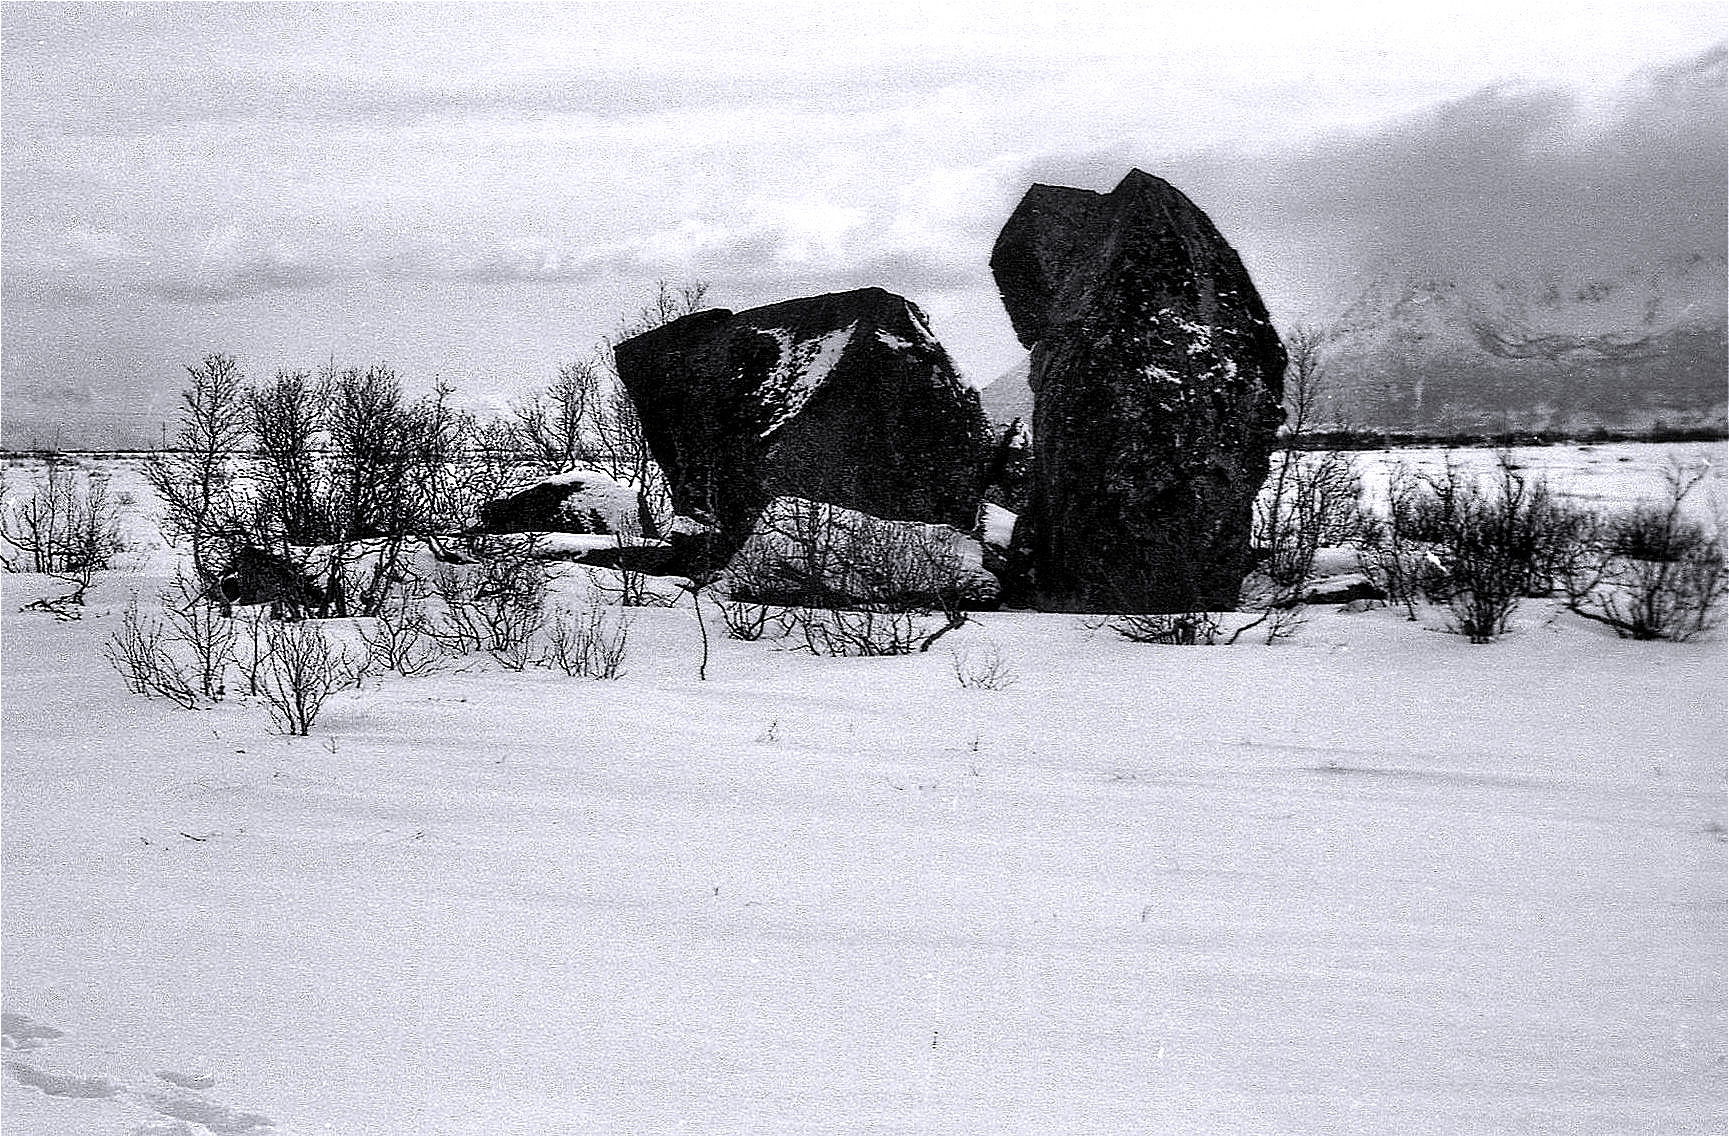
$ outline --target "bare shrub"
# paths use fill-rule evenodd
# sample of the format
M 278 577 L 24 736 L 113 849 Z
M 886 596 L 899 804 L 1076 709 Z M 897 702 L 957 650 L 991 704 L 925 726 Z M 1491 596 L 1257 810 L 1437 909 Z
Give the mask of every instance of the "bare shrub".
M 1686 642 L 1719 626 L 1724 618 L 1723 604 L 1729 589 L 1722 536 L 1684 518 L 1683 505 L 1709 472 L 1708 467 L 1685 468 L 1677 464 L 1668 471 L 1666 501 L 1606 520 L 1587 550 L 1575 560 L 1566 582 L 1568 608 L 1581 616 L 1609 626 L 1625 639 Z
M 511 425 L 523 447 L 535 461 L 554 472 L 568 471 L 593 458 L 596 442 L 592 421 L 600 407 L 603 395 L 603 370 L 598 360 L 591 359 L 564 364 L 560 367 L 557 378 L 547 389 L 513 405 Z
M 546 623 L 545 601 L 549 576 L 545 562 L 537 555 L 533 539 L 489 538 L 475 542 L 475 565 L 438 565 L 431 584 L 444 609 L 440 618 L 429 623 L 426 630 L 448 653 L 461 654 L 485 650 L 511 669 L 520 670 L 529 663 L 528 645 Z
M 233 654 L 235 665 L 246 685 L 245 695 L 254 696 L 262 695 L 264 674 L 269 650 L 266 626 L 271 618 L 263 608 L 250 606 L 238 610 L 233 619 L 236 630 Z
M 427 631 L 444 652 L 458 656 L 478 652 L 485 642 L 484 628 L 479 615 L 471 566 L 440 563 L 433 571 L 431 582 L 440 607 L 437 617 L 429 621 Z
M 1361 506 L 1361 479 L 1351 455 L 1327 451 L 1291 465 L 1272 501 L 1260 510 L 1264 570 L 1286 599 L 1298 596 L 1312 579 L 1316 554 L 1320 548 L 1358 543 L 1364 534 L 1364 519 Z
M 1279 589 L 1268 606 L 1291 604 L 1311 579 L 1316 552 L 1320 547 L 1353 543 L 1361 536 L 1364 520 L 1360 504 L 1361 482 L 1353 457 L 1342 452 L 1306 453 L 1298 448 L 1332 402 L 1325 352 L 1331 333 L 1313 324 L 1300 324 L 1284 337 L 1289 361 L 1284 384 L 1285 442 L 1264 494 L 1255 501 L 1254 536 L 1265 573 Z
M 1305 608 L 1300 604 L 1292 602 L 1287 604 L 1272 604 L 1265 607 L 1256 618 L 1235 628 L 1223 642 L 1227 645 L 1233 645 L 1244 635 L 1251 631 L 1261 630 L 1264 642 L 1268 647 L 1280 640 L 1294 637 L 1307 622 L 1308 618 Z
M 237 632 L 233 622 L 205 599 L 205 591 L 196 581 L 178 572 L 168 591 L 162 597 L 167 641 L 184 647 L 190 657 L 186 672 L 198 694 L 213 701 L 218 701 L 225 696 L 228 668 L 234 663 Z
M 246 390 L 246 401 L 258 457 L 258 492 L 254 515 L 259 535 L 273 535 L 285 546 L 309 547 L 329 543 L 337 538 L 337 524 L 325 470 L 325 449 L 322 437 L 325 420 L 322 392 L 309 373 L 301 371 L 280 371 L 270 383 Z
M 732 600 L 788 608 L 787 621 L 818 654 L 894 654 L 904 625 L 918 651 L 927 651 L 940 637 L 966 624 L 969 580 L 953 540 L 941 527 L 883 521 L 865 514 L 798 498 L 780 498 L 770 507 L 726 570 Z M 819 610 L 853 612 L 851 618 L 831 619 L 814 614 Z M 940 614 L 940 624 L 921 619 Z M 755 618 L 739 621 L 749 631 Z
M 962 650 L 951 654 L 952 670 L 961 688 L 997 691 L 1004 690 L 1018 682 L 1018 672 L 1003 658 L 999 644 L 992 642 L 980 651 Z
M 346 648 L 333 644 L 322 625 L 316 621 L 270 622 L 266 630 L 268 649 L 261 690 L 276 728 L 286 735 L 306 736 L 332 694 L 352 684 L 359 670 Z
M 1427 581 L 1427 596 L 1450 609 L 1453 629 L 1475 643 L 1488 643 L 1505 632 L 1509 617 L 1536 582 L 1549 510 L 1549 497 L 1543 482 L 1527 479 L 1504 459 L 1492 490 L 1452 464 L 1442 479 L 1430 481 L 1430 494 L 1417 498 L 1418 530 L 1438 538 L 1435 551 L 1442 569 Z
M 282 555 L 295 548 L 318 547 L 331 615 L 371 616 L 407 583 L 409 555 L 420 539 L 464 528 L 502 484 L 514 459 L 493 450 L 499 436 L 453 406 L 451 387 L 441 382 L 421 400 L 406 399 L 394 369 L 379 364 L 365 369 L 326 367 L 315 380 L 306 372 L 280 372 L 272 383 L 247 391 L 251 433 L 256 442 L 250 525 L 257 543 Z
M 371 628 L 361 627 L 360 634 L 369 670 L 390 672 L 406 677 L 426 675 L 435 669 L 441 656 L 440 645 L 432 634 L 431 621 L 420 597 L 396 596 L 381 604 L 371 620 Z
M 671 607 L 676 604 L 676 596 L 658 591 L 653 585 L 648 574 L 637 568 L 630 567 L 621 557 L 618 569 L 589 571 L 590 584 L 596 592 L 606 597 L 609 603 L 626 608 Z
M 1176 613 L 1128 613 L 1109 617 L 1104 625 L 1121 637 L 1132 642 L 1187 646 L 1217 644 L 1222 629 L 1216 618 L 1209 612 L 1196 611 Z
M 873 607 L 850 609 L 796 608 L 789 611 L 793 631 L 800 637 L 794 649 L 807 651 L 814 655 L 836 657 L 856 656 L 871 657 L 912 654 L 929 635 L 912 612 Z
M 1390 469 L 1385 512 L 1365 527 L 1363 542 L 1358 554 L 1359 565 L 1367 576 L 1388 595 L 1389 601 L 1402 607 L 1410 620 L 1417 620 L 1417 606 L 1424 593 L 1425 578 L 1431 570 L 1428 549 L 1420 545 L 1411 531 L 1416 499 L 1422 491 L 1422 483 L 1401 461 Z
M 548 647 L 539 660 L 545 666 L 558 669 L 568 676 L 615 680 L 623 675 L 622 668 L 627 654 L 630 617 L 624 614 L 614 615 L 603 606 L 591 605 L 578 614 L 561 608 L 554 615 L 546 637 Z
M 7 570 L 44 573 L 71 585 L 72 592 L 37 604 L 65 618 L 75 618 L 96 573 L 110 568 L 124 547 L 119 532 L 119 507 L 109 496 L 108 479 L 102 474 L 82 474 L 63 462 L 50 462 L 41 485 L 30 497 L 6 504 L 0 511 L 0 538 L 15 551 L 0 558 Z
M 120 625 L 103 644 L 102 654 L 121 676 L 130 692 L 148 697 L 164 697 L 186 709 L 194 709 L 199 703 L 199 690 L 183 666 L 168 649 L 162 621 L 142 613 L 135 597 L 123 611 Z
M 757 641 L 777 625 L 783 633 L 786 629 L 785 610 L 746 600 L 728 600 L 718 602 L 727 638 L 744 641 Z
M 7 502 L 0 514 L 0 537 L 16 551 L 3 559 L 7 568 L 14 571 L 62 575 L 88 566 L 107 570 L 124 547 L 118 532 L 118 508 L 110 499 L 106 475 L 82 473 L 66 462 L 49 462 L 43 481 L 29 498 Z
M 194 575 L 202 586 L 210 585 L 217 571 L 239 547 L 257 543 L 248 529 L 252 509 L 244 492 L 241 454 L 250 438 L 249 412 L 244 393 L 244 378 L 236 360 L 216 353 L 188 370 L 191 383 L 182 393 L 182 419 L 170 449 L 150 455 L 144 474 L 161 502 L 163 534 L 171 544 L 189 551 Z

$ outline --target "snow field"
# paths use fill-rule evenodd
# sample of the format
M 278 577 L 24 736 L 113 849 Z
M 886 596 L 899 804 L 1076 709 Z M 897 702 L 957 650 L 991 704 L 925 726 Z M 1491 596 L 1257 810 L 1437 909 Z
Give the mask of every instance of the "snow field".
M 611 683 L 475 666 L 337 695 L 307 740 L 272 735 L 263 709 L 236 699 L 197 713 L 130 696 L 96 652 L 132 589 L 154 594 L 169 564 L 160 551 L 96 586 L 86 620 L 65 624 L 17 608 L 57 584 L 11 575 L 4 596 L 4 1113 L 7 1132 L 1092 1131 L 1721 1131 L 1725 1125 L 1725 663 L 1722 643 L 1633 644 L 1532 600 L 1505 639 L 1479 647 L 1390 611 L 1318 612 L 1294 641 L 1207 648 L 1134 645 L 1068 616 L 990 612 L 924 657 L 824 660 L 716 637 L 709 682 L 698 682 L 691 609 L 637 609 L 626 677 Z M 947 652 L 996 646 L 1018 676 L 1004 691 L 961 690 Z

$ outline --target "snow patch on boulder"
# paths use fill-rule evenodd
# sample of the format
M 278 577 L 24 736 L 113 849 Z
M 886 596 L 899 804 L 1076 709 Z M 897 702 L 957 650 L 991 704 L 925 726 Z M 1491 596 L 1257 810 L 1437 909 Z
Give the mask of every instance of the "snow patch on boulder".
M 782 328 L 761 329 L 776 341 L 780 351 L 778 363 L 758 388 L 758 398 L 768 414 L 768 423 L 762 432 L 764 437 L 772 434 L 800 411 L 831 373 L 850 343 L 859 323 L 855 321 L 842 329 L 838 329 L 813 338 L 797 340 L 790 331 Z

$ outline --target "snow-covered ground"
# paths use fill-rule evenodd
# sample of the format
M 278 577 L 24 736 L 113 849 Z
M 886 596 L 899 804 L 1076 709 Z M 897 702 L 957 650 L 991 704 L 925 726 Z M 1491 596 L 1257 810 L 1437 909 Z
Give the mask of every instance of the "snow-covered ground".
M 1723 1132 L 1725 1120 L 1725 655 L 1722 637 L 1687 645 L 1631 643 L 1532 600 L 1504 639 L 1481 647 L 1390 611 L 1318 611 L 1295 640 L 1208 648 L 1134 645 L 1068 616 L 990 612 L 922 657 L 831 660 L 717 639 L 707 682 L 696 679 L 697 634 L 690 607 L 637 611 L 626 677 L 611 683 L 479 666 L 338 695 L 307 740 L 272 735 L 264 709 L 237 699 L 197 713 L 129 696 L 97 653 L 128 594 L 159 589 L 169 561 L 158 548 L 100 584 L 81 623 L 17 610 L 55 584 L 15 575 L 4 583 L 4 1127 L 8 1133 L 1258 1131 Z M 949 654 L 995 648 L 1018 680 L 1003 690 L 961 689 Z M 1649 448 L 1591 482 L 1605 498 L 1637 495 L 1670 448 Z

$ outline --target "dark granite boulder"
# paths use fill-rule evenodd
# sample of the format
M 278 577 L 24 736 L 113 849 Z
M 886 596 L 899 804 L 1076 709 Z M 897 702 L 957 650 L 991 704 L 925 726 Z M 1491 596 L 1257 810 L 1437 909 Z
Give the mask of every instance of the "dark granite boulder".
M 677 512 L 714 523 L 714 558 L 722 564 L 744 538 L 764 506 L 776 496 L 789 495 L 855 509 L 883 519 L 937 522 L 971 530 L 979 500 L 988 433 L 976 390 L 961 381 L 916 304 L 875 288 L 793 300 L 736 313 L 720 310 L 698 312 L 621 343 L 615 349 L 619 375 L 637 407 L 649 447 L 667 475 Z
M 325 612 L 331 599 L 330 594 L 316 582 L 305 566 L 284 556 L 251 546 L 237 549 L 204 596 L 228 613 L 236 606 L 270 605 L 273 612 L 295 616 Z
M 549 532 L 609 534 L 636 534 L 642 526 L 639 496 L 635 489 L 598 471 L 586 470 L 557 474 L 480 505 L 480 533 Z
M 1233 608 L 1250 562 L 1251 505 L 1265 477 L 1281 412 L 1285 351 L 1239 258 L 1204 213 L 1170 184 L 1135 169 L 1109 194 L 1037 184 L 1028 191 L 999 236 L 990 262 L 1012 324 L 1032 355 L 1030 381 L 1034 394 L 1032 495 L 1023 523 L 1041 608 L 1078 611 L 1174 611 Z

